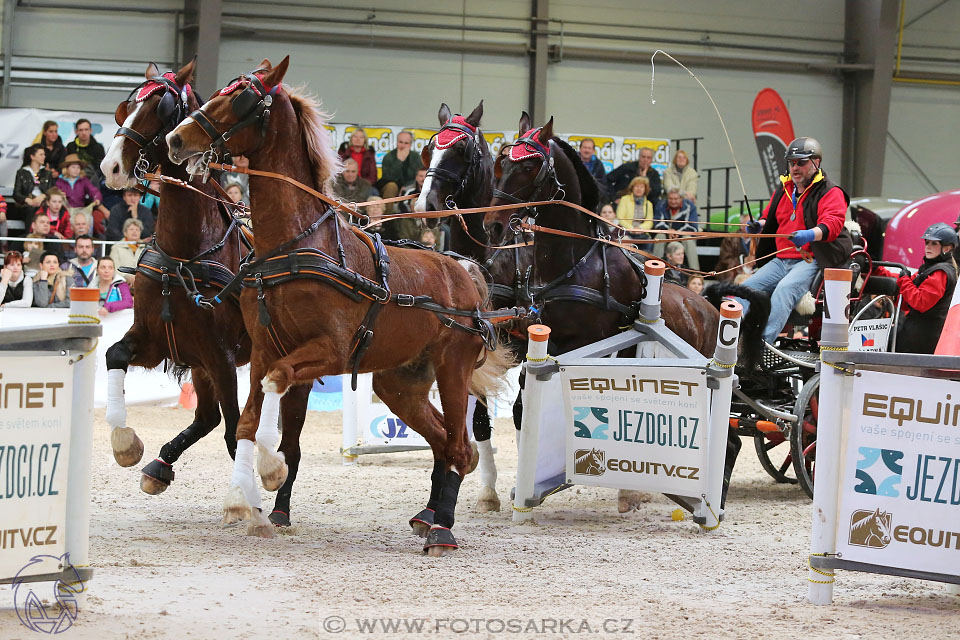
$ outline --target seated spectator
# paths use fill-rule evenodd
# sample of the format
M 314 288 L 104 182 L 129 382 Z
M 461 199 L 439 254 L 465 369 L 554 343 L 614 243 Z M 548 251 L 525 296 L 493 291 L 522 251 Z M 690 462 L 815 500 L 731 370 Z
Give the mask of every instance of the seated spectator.
M 109 218 L 110 212 L 101 204 L 101 193 L 89 178 L 81 173 L 86 163 L 75 154 L 68 154 L 61 166 L 61 175 L 56 182 L 56 186 L 65 194 L 69 211 L 72 215 L 78 210 L 83 210 L 92 215 L 94 227 L 98 234 L 104 233 L 104 221 Z
M 378 181 L 376 154 L 373 146 L 368 146 L 366 132 L 361 128 L 357 128 L 350 134 L 349 143 L 343 142 L 338 149 L 338 154 L 342 160 L 352 159 L 356 162 L 359 176 L 372 185 Z
M 241 192 L 241 197 L 234 202 L 241 200 L 249 204 L 249 175 L 244 173 L 226 172 L 221 172 L 219 181 L 226 191 L 232 185 L 239 185 Z M 231 158 L 229 163 L 241 168 L 245 169 L 249 168 L 249 159 L 242 155 L 238 155 Z
M 30 233 L 28 237 L 41 238 L 48 240 L 58 239 L 58 235 L 51 229 L 50 220 L 46 213 L 40 212 L 35 215 L 30 227 Z M 47 252 L 55 253 L 61 261 L 64 261 L 62 246 L 60 243 L 52 243 L 44 246 Z
M 33 307 L 66 308 L 70 306 L 70 289 L 73 285 L 74 275 L 72 269 L 66 270 L 61 269 L 59 258 L 56 254 L 48 251 L 42 254 L 40 262 L 40 269 L 34 283 Z
M 73 235 L 73 231 L 70 222 L 70 215 L 69 211 L 66 207 L 66 201 L 65 194 L 58 187 L 54 187 L 46 192 L 46 202 L 38 209 L 36 213 L 44 213 L 48 216 L 51 230 L 58 239 L 72 239 Z
M 345 161 L 343 172 L 337 176 L 332 185 L 332 190 L 335 196 L 342 199 L 347 202 L 362 202 L 367 200 L 373 193 L 372 184 L 368 181 L 358 175 L 358 165 L 356 161 L 351 158 Z
M 102 145 L 92 136 L 92 125 L 88 119 L 82 118 L 75 123 L 75 139 L 66 146 L 67 157 L 74 155 L 82 164 L 82 168 L 86 176 L 94 185 L 98 185 L 103 178 L 99 168 L 105 156 L 105 151 Z
M 664 275 L 664 282 L 671 282 L 685 287 L 687 285 L 688 275 L 678 269 L 683 267 L 685 255 L 684 246 L 680 241 L 673 241 L 666 244 L 665 255 L 665 260 L 668 267 Z
M 422 167 L 417 170 L 414 182 L 405 186 L 400 192 L 399 196 L 417 195 L 421 192 L 426 176 L 427 169 Z M 397 209 L 398 212 L 408 213 L 412 212 L 416 199 L 411 199 L 398 203 Z
M 378 196 L 370 196 L 366 201 L 374 203 L 360 210 L 368 217 L 371 225 L 366 230 L 371 233 L 382 233 L 382 228 L 381 223 L 377 223 L 383 218 L 385 206 L 382 203 L 382 198 Z M 355 219 L 349 222 L 358 222 Z
M 679 150 L 675 155 L 673 161 L 664 172 L 663 179 L 663 188 L 668 194 L 671 188 L 678 188 L 682 197 L 695 203 L 697 199 L 698 174 L 689 163 L 689 158 L 684 150 Z
M 650 147 L 644 147 L 639 150 L 638 161 L 624 163 L 606 175 L 606 181 L 610 192 L 617 196 L 627 193 L 631 180 L 636 177 L 645 177 L 649 180 L 648 199 L 653 203 L 655 210 L 661 196 L 661 178 L 656 168 L 652 167 L 653 151 Z
M 136 268 L 140 256 L 145 248 L 139 242 L 143 227 L 143 222 L 135 218 L 128 218 L 124 224 L 122 230 L 124 241 L 113 245 L 110 255 L 117 269 L 123 267 Z M 122 276 L 132 288 L 134 284 L 135 275 L 123 273 Z
M 397 148 L 386 154 L 381 164 L 381 178 L 374 184 L 385 199 L 396 197 L 402 187 L 415 181 L 416 173 L 422 166 L 420 155 L 412 152 L 413 134 L 407 131 L 401 131 L 397 136 Z M 385 207 L 386 214 L 392 213 L 395 209 L 394 204 L 390 204 Z
M 104 239 L 104 235 L 96 235 L 94 234 L 90 224 L 91 219 L 90 215 L 82 211 L 78 211 L 71 214 L 71 225 L 75 237 L 82 235 L 89 235 L 94 238 L 100 240 Z
M 703 276 L 690 276 L 687 283 L 687 288 L 697 294 L 702 294 L 705 286 L 705 282 Z
M 129 286 L 122 275 L 117 273 L 112 259 L 108 257 L 103 257 L 96 264 L 96 278 L 92 286 L 99 288 L 100 296 L 100 308 L 97 313 L 103 317 L 114 312 L 133 307 L 133 296 Z
M 21 253 L 17 251 L 10 251 L 5 255 L 3 268 L 0 272 L 0 306 L 7 306 L 15 308 L 29 308 L 33 301 L 33 282 L 31 277 L 24 272 Z
M 46 168 L 50 171 L 55 180 L 59 176 L 59 167 L 65 156 L 66 152 L 64 145 L 58 131 L 58 125 L 55 121 L 49 120 L 43 123 L 41 134 L 35 142 L 39 143 L 46 152 L 45 163 Z
M 8 213 L 28 225 L 30 221 L 30 217 L 44 202 L 46 197 L 45 193 L 54 185 L 54 179 L 51 173 L 44 167 L 46 151 L 39 145 L 33 145 L 25 151 L 25 162 L 16 174 L 13 195 L 15 204 Z
M 94 245 L 92 240 L 89 236 L 83 235 L 76 238 L 74 245 L 75 257 L 69 259 L 69 264 L 74 268 L 74 286 L 79 287 L 91 287 L 97 274 L 97 264 L 93 257 L 94 251 Z
M 436 248 L 436 235 L 432 229 L 428 228 L 424 228 L 421 232 L 419 242 L 423 245 L 429 248 Z
M 154 216 L 154 220 L 156 220 L 159 208 L 159 197 L 149 192 L 143 192 L 141 199 L 141 204 L 151 210 Z M 160 185 L 159 181 L 150 181 L 148 185 L 150 189 L 159 193 Z
M 607 199 L 608 195 L 608 186 L 606 182 L 606 171 L 602 160 L 595 153 L 595 141 L 590 138 L 585 138 L 580 141 L 579 150 L 579 155 L 581 160 L 589 172 L 595 179 L 600 190 L 601 199 Z
M 230 199 L 234 203 L 243 201 L 243 189 L 239 184 L 233 183 L 225 188 L 225 193 Z
M 628 193 L 621 197 L 617 207 L 617 217 L 621 226 L 628 230 L 646 231 L 653 228 L 654 220 L 653 204 L 647 197 L 649 190 L 649 179 L 642 177 L 635 177 L 629 184 Z
M 612 203 L 607 202 L 602 205 L 598 215 L 611 225 L 619 225 L 619 223 L 615 209 Z M 613 226 L 611 226 L 609 230 L 613 230 Z
M 31 233 L 26 236 L 23 243 L 22 263 L 25 272 L 32 277 L 38 272 L 40 263 L 40 256 L 45 252 L 44 248 L 43 237 L 38 234 Z
M 654 221 L 654 229 L 690 232 L 699 231 L 697 207 L 692 201 L 683 199 L 678 188 L 673 186 L 669 191 L 666 199 L 655 208 Z M 681 240 L 686 250 L 687 258 L 692 269 L 699 270 L 699 263 L 697 255 L 696 240 L 687 238 Z M 663 255 L 663 243 L 657 243 L 654 253 L 659 257 Z M 678 234 L 665 233 L 658 237 L 677 238 Z
M 132 187 L 123 189 L 123 201 L 111 208 L 106 230 L 106 240 L 122 240 L 125 222 L 130 219 L 136 219 L 142 222 L 142 233 L 144 238 L 152 238 L 154 227 L 154 219 L 152 211 L 140 203 L 140 191 Z

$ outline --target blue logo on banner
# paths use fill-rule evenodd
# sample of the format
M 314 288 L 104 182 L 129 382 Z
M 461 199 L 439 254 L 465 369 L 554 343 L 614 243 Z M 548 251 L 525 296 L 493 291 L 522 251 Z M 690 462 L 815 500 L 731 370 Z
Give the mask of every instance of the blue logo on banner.
M 84 591 L 84 585 L 75 567 L 70 566 L 69 552 L 62 556 L 42 555 L 35 556 L 22 568 L 13 581 L 14 603 L 17 615 L 23 625 L 35 632 L 47 634 L 59 634 L 69 629 L 77 618 L 79 610 L 76 596 Z M 51 582 L 25 582 L 19 575 L 30 567 L 30 575 L 62 575 L 61 579 Z
M 575 435 L 576 437 L 592 439 L 608 439 L 607 431 L 609 427 L 607 414 L 609 409 L 596 407 L 573 407 Z
M 856 464 L 856 479 L 861 482 L 853 488 L 858 493 L 891 497 L 899 497 L 900 493 L 897 487 L 902 481 L 903 467 L 901 461 L 904 457 L 903 451 L 868 447 L 858 447 L 860 458 Z
M 373 436 L 390 439 L 399 438 L 408 438 L 408 425 L 398 418 L 390 416 L 379 416 L 371 422 L 370 429 Z

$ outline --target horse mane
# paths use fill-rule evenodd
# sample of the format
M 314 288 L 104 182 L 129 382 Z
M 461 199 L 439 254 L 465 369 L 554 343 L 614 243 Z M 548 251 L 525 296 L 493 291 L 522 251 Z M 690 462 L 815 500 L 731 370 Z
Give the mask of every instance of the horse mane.
M 595 179 L 586 168 L 580 158 L 578 153 L 565 141 L 558 137 L 555 137 L 551 139 L 563 152 L 571 162 L 578 176 L 581 189 L 582 206 L 592 211 L 596 211 L 599 204 L 600 195 L 598 186 Z
M 866 515 L 859 518 L 853 521 L 851 528 L 852 531 L 858 531 L 863 528 L 870 525 L 874 518 L 875 514 L 874 512 L 871 512 Z
M 308 158 L 315 175 L 316 188 L 329 195 L 329 182 L 342 171 L 342 164 L 338 155 L 334 150 L 330 135 L 325 126 L 330 116 L 322 110 L 319 99 L 307 92 L 304 86 L 291 87 L 284 85 L 284 89 L 289 97 L 297 118 L 300 129 L 307 146 Z

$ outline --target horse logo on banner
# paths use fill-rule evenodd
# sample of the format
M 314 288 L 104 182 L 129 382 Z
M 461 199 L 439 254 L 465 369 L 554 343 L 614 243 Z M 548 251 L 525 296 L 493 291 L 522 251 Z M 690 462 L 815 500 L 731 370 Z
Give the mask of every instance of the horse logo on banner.
M 892 512 L 881 512 L 877 509 L 873 511 L 867 510 L 857 510 L 852 513 L 849 537 L 849 544 L 856 546 L 875 548 L 884 548 L 888 546 L 891 540 L 892 520 Z
M 600 476 L 604 474 L 605 470 L 605 451 L 595 449 L 583 449 L 575 451 L 575 473 L 581 475 Z

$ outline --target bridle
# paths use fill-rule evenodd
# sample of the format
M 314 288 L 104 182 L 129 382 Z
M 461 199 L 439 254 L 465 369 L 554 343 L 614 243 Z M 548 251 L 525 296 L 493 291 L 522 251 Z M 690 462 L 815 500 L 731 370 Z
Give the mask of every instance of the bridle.
M 492 191 L 494 197 L 515 204 L 521 204 L 528 201 L 538 200 L 532 196 L 539 192 L 544 185 L 551 181 L 554 187 L 554 193 L 543 200 L 556 200 L 565 198 L 564 186 L 559 181 L 554 165 L 554 161 L 549 149 L 539 142 L 536 138 L 543 128 L 537 128 L 528 132 L 513 143 L 502 147 L 500 157 L 496 160 L 495 171 L 498 178 L 502 175 L 502 163 L 506 161 L 519 162 L 527 160 L 530 156 L 519 159 L 510 158 L 512 148 L 524 145 L 533 150 L 534 154 L 541 157 L 542 163 L 537 175 L 531 183 L 523 186 L 513 193 L 508 193 L 496 188 Z M 510 217 L 510 226 L 515 232 L 519 231 L 518 225 L 524 217 L 536 218 L 538 212 L 535 207 L 515 210 Z M 530 189 L 524 199 L 518 195 L 525 189 Z
M 431 167 L 429 161 L 423 162 L 428 168 L 425 177 L 433 177 L 441 181 L 458 185 L 452 194 L 447 196 L 444 203 L 447 209 L 456 209 L 456 200 L 465 190 L 470 180 L 482 161 L 482 152 L 479 142 L 480 134 L 478 128 L 455 122 L 451 119 L 434 134 L 421 153 L 422 162 L 430 151 L 431 145 L 436 146 L 436 142 L 441 133 L 448 131 L 458 132 L 465 135 L 465 144 L 464 157 L 467 162 L 467 169 L 462 175 L 441 167 Z M 460 141 L 456 139 L 450 146 Z
M 203 155 L 202 161 L 203 166 L 219 160 L 221 150 L 225 148 L 226 143 L 238 132 L 254 124 L 259 124 L 259 141 L 252 151 L 258 149 L 264 141 L 270 116 L 270 110 L 274 97 L 280 89 L 280 85 L 269 87 L 264 85 L 260 76 L 267 71 L 262 69 L 239 76 L 218 92 L 219 95 L 230 95 L 241 85 L 245 88 L 231 100 L 231 110 L 238 120 L 223 133 L 219 133 L 218 128 L 228 126 L 200 109 L 188 114 L 211 140 L 210 148 Z
M 192 87 L 186 83 L 182 88 L 175 82 L 175 75 L 171 70 L 163 74 L 149 78 L 131 91 L 126 101 L 119 106 L 115 114 L 115 119 L 119 127 L 114 137 L 124 137 L 139 147 L 139 155 L 132 174 L 138 180 L 143 180 L 146 173 L 159 164 L 162 157 L 158 150 L 166 135 L 176 127 L 184 118 L 188 110 L 188 99 L 192 92 Z M 125 117 L 121 120 L 121 109 L 131 102 L 143 102 L 158 90 L 164 92 L 157 106 L 157 115 L 162 124 L 157 134 L 151 139 L 132 128 L 124 126 Z

